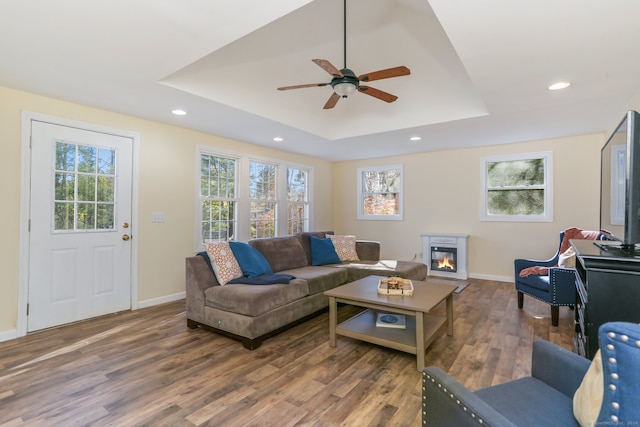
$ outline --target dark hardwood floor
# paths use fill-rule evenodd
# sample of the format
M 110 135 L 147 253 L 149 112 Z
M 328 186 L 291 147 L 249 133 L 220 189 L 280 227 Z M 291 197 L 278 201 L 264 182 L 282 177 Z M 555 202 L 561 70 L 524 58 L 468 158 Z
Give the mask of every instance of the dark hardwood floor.
M 420 426 L 421 375 L 416 369 L 415 356 L 338 336 L 337 348 L 328 345 L 328 312 L 264 342 L 258 350 L 248 351 L 238 342 L 201 329 L 189 330 L 186 326 L 183 300 L 132 312 L 120 313 L 36 333 L 0 344 L 0 426 L 385 426 Z M 525 296 L 524 310 L 518 310 L 513 284 L 473 279 L 464 291 L 454 296 L 455 328 L 453 337 L 442 336 L 433 343 L 426 355 L 426 364 L 440 366 L 473 390 L 529 374 L 532 342 L 537 339 L 546 339 L 570 349 L 574 312 L 561 307 L 559 327 L 551 327 L 549 306 Z M 344 306 L 339 309 L 339 316 L 344 318 L 356 312 L 354 307 Z

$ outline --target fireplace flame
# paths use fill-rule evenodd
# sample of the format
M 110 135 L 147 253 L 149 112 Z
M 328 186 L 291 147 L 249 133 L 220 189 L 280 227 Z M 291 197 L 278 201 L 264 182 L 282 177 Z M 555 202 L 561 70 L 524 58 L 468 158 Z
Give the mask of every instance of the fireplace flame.
M 450 260 L 448 256 L 445 256 L 443 260 L 439 260 L 438 263 L 438 269 L 448 269 L 455 270 L 455 267 L 451 260 Z

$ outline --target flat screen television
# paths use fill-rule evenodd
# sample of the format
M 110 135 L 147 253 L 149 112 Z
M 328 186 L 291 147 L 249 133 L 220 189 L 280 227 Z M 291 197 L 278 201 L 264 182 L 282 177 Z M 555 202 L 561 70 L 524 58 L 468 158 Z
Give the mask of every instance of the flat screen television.
M 604 145 L 601 151 L 600 221 L 600 229 L 608 234 L 609 239 L 619 242 L 612 247 L 619 247 L 623 252 L 630 253 L 640 250 L 640 114 L 633 110 L 627 112 L 619 125 Z

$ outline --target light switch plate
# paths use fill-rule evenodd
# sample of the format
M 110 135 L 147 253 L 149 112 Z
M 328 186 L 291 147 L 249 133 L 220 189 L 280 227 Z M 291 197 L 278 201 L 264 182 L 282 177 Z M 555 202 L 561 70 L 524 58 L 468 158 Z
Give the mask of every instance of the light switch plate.
M 163 212 L 152 212 L 152 222 L 159 223 L 161 223 L 165 222 L 165 213 Z

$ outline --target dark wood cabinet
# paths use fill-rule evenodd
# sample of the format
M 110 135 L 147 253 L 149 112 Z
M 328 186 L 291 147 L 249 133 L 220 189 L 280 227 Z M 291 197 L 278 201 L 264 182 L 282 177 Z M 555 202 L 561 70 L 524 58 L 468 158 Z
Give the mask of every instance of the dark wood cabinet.
M 604 323 L 612 321 L 623 321 L 640 323 L 640 252 L 634 255 L 625 253 L 617 248 L 606 246 L 607 242 L 597 242 L 585 240 L 572 240 L 571 243 L 576 252 L 576 287 L 577 293 L 575 315 L 575 332 L 573 340 L 574 352 L 586 357 L 592 359 L 598 348 L 598 328 Z

